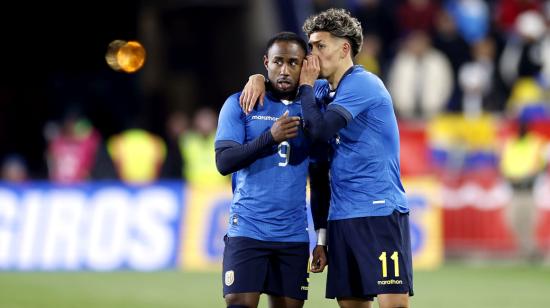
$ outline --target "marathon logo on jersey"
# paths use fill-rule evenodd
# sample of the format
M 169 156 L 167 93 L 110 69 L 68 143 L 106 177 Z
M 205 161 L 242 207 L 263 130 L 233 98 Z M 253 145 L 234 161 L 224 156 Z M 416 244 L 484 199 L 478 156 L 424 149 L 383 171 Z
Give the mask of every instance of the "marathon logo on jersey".
M 392 279 L 388 280 L 380 280 L 377 282 L 379 286 L 380 285 L 402 285 L 403 283 L 403 281 L 401 280 L 397 280 Z
M 278 117 L 268 116 L 258 115 L 254 115 L 250 118 L 253 120 L 259 120 L 272 121 L 274 122 L 278 120 Z
M 183 191 L 181 183 L 168 182 L 149 186 L 132 187 L 116 184 L 88 184 L 75 187 L 62 187 L 41 183 L 20 187 L 0 185 L 0 270 L 47 270 L 95 270 L 99 271 L 120 270 L 141 270 L 145 271 L 165 269 L 177 266 L 178 243 L 181 213 L 183 205 Z

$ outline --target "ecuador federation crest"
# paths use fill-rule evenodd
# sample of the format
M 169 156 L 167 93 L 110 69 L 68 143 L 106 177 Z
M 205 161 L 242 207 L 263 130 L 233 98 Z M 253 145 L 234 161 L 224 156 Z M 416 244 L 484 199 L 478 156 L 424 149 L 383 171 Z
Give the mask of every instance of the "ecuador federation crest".
M 232 270 L 230 270 L 225 272 L 225 282 L 226 286 L 231 286 L 234 282 L 234 271 Z

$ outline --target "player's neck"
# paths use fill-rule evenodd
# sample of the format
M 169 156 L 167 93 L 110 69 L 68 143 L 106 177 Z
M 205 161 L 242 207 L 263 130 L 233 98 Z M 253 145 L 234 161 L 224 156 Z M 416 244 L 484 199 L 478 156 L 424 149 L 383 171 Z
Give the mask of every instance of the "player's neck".
M 271 94 L 271 96 L 275 98 L 275 99 L 282 100 L 293 101 L 296 97 L 297 90 L 291 91 L 293 92 L 284 93 L 277 90 L 272 84 L 268 84 L 267 89 Z
M 350 59 L 352 58 L 346 58 L 346 59 L 342 61 L 332 76 L 329 76 L 327 79 L 330 85 L 330 88 L 334 90 L 335 89 L 337 88 L 342 78 L 348 69 L 349 69 L 354 65 L 352 60 Z
M 292 101 L 296 98 L 296 93 L 295 91 L 290 94 L 288 93 L 279 93 L 279 95 L 277 97 L 279 100 Z

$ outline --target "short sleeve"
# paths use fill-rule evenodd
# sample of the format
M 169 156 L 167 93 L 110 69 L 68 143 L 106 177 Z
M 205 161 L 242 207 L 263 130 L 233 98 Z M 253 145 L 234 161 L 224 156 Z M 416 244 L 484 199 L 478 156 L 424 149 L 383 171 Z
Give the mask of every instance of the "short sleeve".
M 218 148 L 225 141 L 232 141 L 243 145 L 245 141 L 245 129 L 244 114 L 241 109 L 238 101 L 239 93 L 237 93 L 229 97 L 225 102 L 219 114 L 218 125 L 215 141 L 215 147 Z
M 352 78 L 343 81 L 337 91 L 334 101 L 328 106 L 328 110 L 332 110 L 338 113 L 344 117 L 348 123 L 369 107 L 369 102 L 372 98 L 367 95 L 369 86 L 368 80 L 363 80 L 363 78 L 357 78 L 351 79 Z

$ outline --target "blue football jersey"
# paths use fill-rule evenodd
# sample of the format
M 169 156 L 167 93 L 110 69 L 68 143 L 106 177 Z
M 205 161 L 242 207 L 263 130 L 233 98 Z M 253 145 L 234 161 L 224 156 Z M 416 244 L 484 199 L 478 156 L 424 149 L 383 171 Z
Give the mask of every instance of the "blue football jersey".
M 400 179 L 399 144 L 399 133 L 391 97 L 380 79 L 360 66 L 354 66 L 344 74 L 336 90 L 332 93 L 327 80 L 318 80 L 315 85 L 315 94 L 317 99 L 328 103 L 327 110 L 334 110 L 347 119 L 347 125 L 339 131 L 332 142 L 333 154 L 330 171 L 331 181 L 331 203 L 329 213 L 329 220 L 333 220 L 371 216 L 384 216 L 389 215 L 395 210 L 402 212 L 409 212 L 403 186 Z
M 233 173 L 233 198 L 230 209 L 228 237 L 243 236 L 266 241 L 295 242 L 308 242 L 306 202 L 306 188 L 309 160 L 309 140 L 305 138 L 303 130 L 301 128 L 298 136 L 274 146 L 270 151 L 247 167 Z M 299 100 L 287 102 L 279 100 L 271 96 L 268 92 L 265 98 L 263 107 L 258 105 L 249 115 L 244 114 L 239 105 L 239 93 L 233 95 L 228 98 L 221 109 L 216 137 L 216 147 L 222 141 L 232 141 L 242 144 L 250 142 L 271 128 L 273 124 L 285 111 L 289 110 L 289 116 L 301 116 L 301 105 Z

